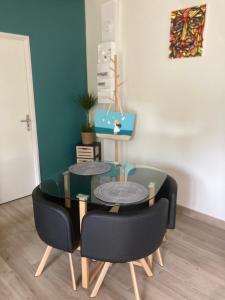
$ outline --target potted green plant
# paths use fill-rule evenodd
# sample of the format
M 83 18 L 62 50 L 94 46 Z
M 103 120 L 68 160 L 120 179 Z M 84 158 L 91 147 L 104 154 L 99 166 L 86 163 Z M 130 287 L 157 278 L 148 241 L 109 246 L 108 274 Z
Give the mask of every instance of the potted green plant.
M 95 132 L 94 127 L 90 122 L 90 113 L 91 109 L 95 106 L 97 102 L 97 98 L 94 94 L 90 93 L 87 93 L 79 97 L 79 101 L 81 106 L 84 110 L 86 115 L 86 123 L 82 128 L 81 137 L 82 135 L 82 144 L 87 145 L 93 144 L 94 142 L 95 135 L 94 132 Z

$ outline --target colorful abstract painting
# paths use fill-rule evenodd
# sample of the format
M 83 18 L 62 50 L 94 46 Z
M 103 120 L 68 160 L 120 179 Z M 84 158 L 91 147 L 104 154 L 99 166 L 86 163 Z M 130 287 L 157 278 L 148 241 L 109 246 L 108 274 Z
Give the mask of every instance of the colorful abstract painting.
M 202 56 L 203 50 L 203 34 L 205 22 L 206 10 L 206 5 L 202 5 L 200 6 L 195 6 L 190 8 L 174 11 L 171 14 L 170 44 L 170 53 L 169 57 L 173 59 L 178 58 L 191 57 Z

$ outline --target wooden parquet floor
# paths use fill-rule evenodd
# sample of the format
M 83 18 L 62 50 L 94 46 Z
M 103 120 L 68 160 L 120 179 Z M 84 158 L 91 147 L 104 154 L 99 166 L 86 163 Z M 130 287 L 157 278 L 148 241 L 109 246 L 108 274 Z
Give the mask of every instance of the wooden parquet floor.
M 178 215 L 176 230 L 168 231 L 168 241 L 162 244 L 162 250 L 165 266 L 161 267 L 154 260 L 153 277 L 148 279 L 142 269 L 135 267 L 141 298 L 143 300 L 181 300 L 185 299 L 194 300 L 225 300 L 225 231 L 183 215 Z M 78 281 L 78 291 L 74 292 L 72 289 L 68 257 L 65 253 L 55 250 L 50 257 L 46 268 L 40 278 L 33 277 L 46 246 L 39 238 L 34 227 L 31 197 L 27 197 L 0 206 L 0 300 L 62 300 L 79 299 L 84 300 L 89 299 L 90 290 L 84 290 Z M 109 271 L 100 290 L 96 300 L 126 300 L 135 299 L 128 264 L 115 264 Z M 81 273 L 79 252 L 74 252 L 73 257 L 76 278 L 78 279 Z

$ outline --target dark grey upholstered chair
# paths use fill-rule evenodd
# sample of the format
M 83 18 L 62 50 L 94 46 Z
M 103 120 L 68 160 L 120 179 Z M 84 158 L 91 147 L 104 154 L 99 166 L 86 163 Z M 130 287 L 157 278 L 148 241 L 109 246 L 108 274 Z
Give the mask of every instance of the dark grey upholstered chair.
M 69 254 L 69 261 L 71 272 L 73 287 L 74 290 L 76 290 L 76 285 L 72 260 L 72 255 L 71 255 L 78 246 L 80 239 L 79 214 L 78 206 L 73 208 L 69 211 L 63 207 L 64 203 L 63 199 L 55 197 L 51 197 L 42 192 L 38 186 L 34 190 L 32 194 L 33 202 L 33 207 L 34 217 L 36 229 L 40 238 L 44 242 L 48 245 L 43 257 L 36 272 L 35 276 L 40 276 L 43 270 L 52 249 L 54 248 L 65 251 Z M 53 182 L 49 182 L 50 186 Z M 71 217 L 70 212 L 73 216 Z
M 155 202 L 162 198 L 167 198 L 169 201 L 168 220 L 167 225 L 167 229 L 175 229 L 176 219 L 176 215 L 177 195 L 177 184 L 174 178 L 169 175 L 168 174 L 162 186 L 158 192 L 155 198 Z M 135 205 L 120 207 L 120 212 L 129 211 L 134 211 L 138 209 L 142 209 L 148 207 L 150 203 L 146 202 L 140 204 L 136 206 Z M 156 254 L 160 265 L 163 266 L 163 261 L 160 250 L 161 249 L 157 249 Z M 153 259 L 153 257 L 151 257 L 151 262 Z
M 91 297 L 95 297 L 101 285 L 108 270 L 112 263 L 129 263 L 136 299 L 140 299 L 134 268 L 134 265 L 138 259 L 150 277 L 152 275 L 151 271 L 145 259 L 158 249 L 166 232 L 168 217 L 168 200 L 164 198 L 159 200 L 156 204 L 150 207 L 133 212 L 131 211 L 118 214 L 110 212 L 89 212 L 84 218 L 82 223 L 81 238 L 81 256 L 105 262 L 95 286 L 91 294 Z
M 164 197 L 168 199 L 169 201 L 168 221 L 167 228 L 170 229 L 175 229 L 176 219 L 176 215 L 177 195 L 177 183 L 174 178 L 169 175 L 167 175 L 167 177 L 165 181 L 160 189 L 157 194 L 155 198 L 156 203 L 159 199 L 160 199 Z
M 168 229 L 175 229 L 176 219 L 176 214 L 177 194 L 177 184 L 174 178 L 169 175 L 168 174 L 163 184 L 157 194 L 155 198 L 155 202 L 162 198 L 166 198 L 170 201 L 169 202 L 168 221 L 167 226 Z M 129 211 L 133 211 L 138 209 L 145 208 L 149 206 L 149 202 L 145 202 L 137 205 L 123 206 L 120 207 L 120 211 L 119 212 Z

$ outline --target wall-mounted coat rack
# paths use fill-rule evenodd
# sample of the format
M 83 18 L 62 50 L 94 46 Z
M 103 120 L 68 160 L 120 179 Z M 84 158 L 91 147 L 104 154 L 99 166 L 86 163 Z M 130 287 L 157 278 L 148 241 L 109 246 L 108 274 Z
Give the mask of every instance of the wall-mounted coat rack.
M 131 139 L 134 129 L 135 117 L 134 113 L 123 113 L 120 97 L 120 89 L 123 83 L 120 79 L 119 68 L 118 56 L 114 55 L 111 59 L 112 67 L 110 67 L 110 71 L 114 73 L 114 97 L 110 98 L 110 102 L 108 110 L 96 110 L 95 122 L 96 136 L 99 138 L 107 139 L 111 139 L 115 140 L 115 161 L 118 162 L 120 161 L 120 152 L 119 141 L 127 141 Z M 115 111 L 110 111 L 113 104 L 114 104 Z

